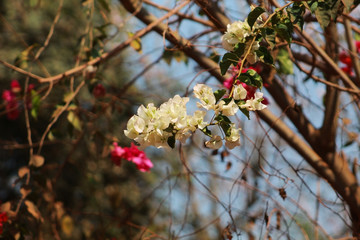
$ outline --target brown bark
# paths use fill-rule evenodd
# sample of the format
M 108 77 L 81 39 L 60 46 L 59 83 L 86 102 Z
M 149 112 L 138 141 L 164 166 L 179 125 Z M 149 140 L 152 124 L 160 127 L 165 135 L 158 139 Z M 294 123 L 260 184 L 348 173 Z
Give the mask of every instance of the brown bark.
M 354 237 L 360 240 L 360 189 L 355 176 L 350 169 L 345 155 L 336 151 L 337 114 L 339 103 L 339 95 L 338 90 L 330 87 L 327 88 L 326 102 L 327 102 L 323 125 L 320 131 L 316 129 L 300 110 L 296 108 L 296 103 L 276 79 L 273 78 L 275 74 L 269 74 L 265 81 L 270 83 L 269 91 L 272 95 L 277 103 L 296 127 L 300 134 L 293 131 L 280 119 L 267 110 L 259 111 L 259 116 L 308 162 L 324 180 L 326 180 L 343 199 L 349 207 L 353 228 Z M 197 50 L 185 39 L 181 37 L 178 33 L 173 31 L 164 24 L 160 23 L 153 29 L 158 33 L 199 64 L 203 68 L 208 70 L 214 77 L 223 82 L 225 77 L 220 74 L 217 64 L 208 58 L 201 52 Z M 356 86 L 338 67 L 334 65 L 337 53 L 336 46 L 333 39 L 328 39 L 325 52 L 321 49 L 306 34 L 298 33 L 300 37 L 315 49 L 324 62 L 320 62 L 323 68 L 326 63 L 328 68 L 332 68 L 337 75 L 331 75 L 327 76 L 327 80 L 331 82 L 336 82 L 339 76 L 350 87 L 357 90 Z M 202 8 L 214 25 L 218 27 L 220 32 L 225 31 L 225 27 L 229 22 L 224 13 L 217 8 L 215 3 L 211 1 L 194 1 Z M 149 24 L 155 21 L 155 17 L 142 8 L 138 0 L 119 0 L 130 13 L 132 13 L 144 23 Z M 334 34 L 336 29 L 332 24 L 327 30 L 327 34 Z M 308 142 L 308 144 L 299 136 L 301 135 Z

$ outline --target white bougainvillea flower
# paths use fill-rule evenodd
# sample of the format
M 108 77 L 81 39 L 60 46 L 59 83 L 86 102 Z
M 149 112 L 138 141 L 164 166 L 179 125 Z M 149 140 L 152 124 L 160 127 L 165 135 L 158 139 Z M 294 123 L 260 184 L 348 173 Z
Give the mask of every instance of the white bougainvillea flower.
M 256 92 L 254 96 L 255 97 L 248 100 L 247 100 L 245 104 L 240 105 L 241 108 L 245 108 L 249 111 L 262 110 L 266 108 L 267 107 L 266 105 L 261 103 L 263 100 L 263 93 L 259 92 Z
M 169 122 L 176 125 L 179 129 L 187 126 L 187 117 L 186 104 L 189 100 L 188 96 L 183 98 L 178 95 L 177 95 L 173 97 L 175 98 L 171 98 L 166 102 L 161 105 L 159 109 L 159 115 L 169 120 Z
M 233 94 L 233 98 L 236 100 L 242 100 L 246 98 L 247 94 L 247 90 L 240 84 L 235 86 L 234 87 Z
M 168 148 L 167 140 L 171 135 L 171 134 L 165 131 L 157 130 L 158 131 L 154 131 L 148 132 L 144 137 L 142 142 L 140 139 L 134 139 L 144 147 L 151 146 L 151 145 L 156 147 L 159 148 Z
M 198 101 L 197 105 L 200 109 L 200 107 L 204 108 L 208 110 L 213 109 L 214 111 L 215 107 L 216 99 L 213 92 L 212 88 L 204 84 L 198 84 L 193 88 L 195 97 L 199 99 L 200 100 L 200 104 Z
M 141 118 L 136 115 L 133 115 L 129 120 L 127 124 L 127 130 L 124 131 L 125 135 L 130 138 L 132 139 L 136 138 L 139 134 L 143 132 L 145 128 L 145 121 Z
M 232 99 L 228 104 L 224 104 L 226 103 L 222 100 L 218 103 L 219 107 L 217 108 L 223 115 L 227 116 L 231 116 L 235 115 L 239 108 L 238 109 L 238 105 L 234 102 L 234 99 Z
M 223 144 L 221 137 L 217 135 L 213 136 L 210 140 L 205 142 L 205 146 L 211 149 L 219 149 Z
M 180 141 L 180 142 L 184 144 L 189 137 L 191 137 L 193 131 L 190 130 L 190 128 L 184 128 L 180 130 L 175 134 L 175 139 Z
M 235 124 L 231 124 L 230 136 L 226 137 L 225 136 L 226 143 L 225 141 L 225 146 L 230 149 L 234 149 L 233 148 L 240 145 L 240 132 L 241 128 L 235 128 Z
M 157 109 L 154 105 L 153 103 L 149 103 L 146 107 L 142 105 L 138 108 L 137 113 L 138 116 L 146 121 L 148 121 L 154 119 L 156 114 Z
M 228 51 L 233 51 L 236 44 L 239 43 L 244 43 L 246 39 L 246 37 L 250 36 L 252 33 L 250 27 L 247 22 L 237 21 L 227 25 L 227 30 L 223 36 L 222 37 L 222 47 Z
M 206 114 L 206 112 L 204 111 L 196 110 L 193 116 L 189 116 L 188 121 L 189 121 L 188 124 L 189 128 L 194 132 L 198 127 L 200 130 L 204 128 L 209 124 L 203 120 Z
M 243 22 L 241 21 L 237 21 L 227 25 L 227 30 L 221 39 L 223 48 L 229 51 L 233 51 L 237 43 L 246 43 L 246 46 L 243 55 L 247 52 L 249 48 L 252 41 L 246 37 L 254 36 L 256 32 L 255 29 L 261 27 L 261 18 L 259 18 L 254 25 L 252 30 L 247 21 Z M 247 56 L 246 60 L 251 64 L 253 64 L 259 60 L 255 52 L 255 51 L 259 49 L 260 45 L 259 46 L 259 41 L 254 41 L 251 48 L 250 52 Z

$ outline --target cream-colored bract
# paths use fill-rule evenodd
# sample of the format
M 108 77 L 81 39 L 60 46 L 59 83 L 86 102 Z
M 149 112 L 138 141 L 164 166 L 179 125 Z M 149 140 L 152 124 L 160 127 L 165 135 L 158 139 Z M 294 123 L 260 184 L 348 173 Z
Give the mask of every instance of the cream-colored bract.
M 194 88 L 194 96 L 201 102 L 197 102 L 197 106 L 208 111 L 199 110 L 195 111 L 193 115 L 188 115 L 186 105 L 189 101 L 189 97 L 181 97 L 177 95 L 160 105 L 158 109 L 153 103 L 149 103 L 146 107 L 142 105 L 137 109 L 137 115 L 132 116 L 127 123 L 127 129 L 123 131 L 125 135 L 139 143 L 142 148 L 149 146 L 154 146 L 160 148 L 169 147 L 168 141 L 171 136 L 183 143 L 198 129 L 202 130 L 213 125 L 221 124 L 216 120 L 211 123 L 204 121 L 205 116 L 209 110 L 213 110 L 216 115 L 228 116 L 233 116 L 238 112 L 239 107 L 248 109 L 249 111 L 260 110 L 267 106 L 261 103 L 262 97 L 262 93 L 256 93 L 254 99 L 248 100 L 246 102 L 242 101 L 242 105 L 234 100 L 245 100 L 247 92 L 244 87 L 240 85 L 234 86 L 234 91 L 233 98 L 229 101 L 220 100 L 216 101 L 216 98 L 212 88 L 204 84 L 197 84 Z M 211 136 L 211 139 L 204 144 L 209 148 L 217 149 L 223 146 L 223 140 L 225 140 L 225 146 L 231 149 L 240 145 L 240 128 L 236 128 L 234 123 L 227 123 L 228 127 L 225 139 L 222 139 L 219 135 Z

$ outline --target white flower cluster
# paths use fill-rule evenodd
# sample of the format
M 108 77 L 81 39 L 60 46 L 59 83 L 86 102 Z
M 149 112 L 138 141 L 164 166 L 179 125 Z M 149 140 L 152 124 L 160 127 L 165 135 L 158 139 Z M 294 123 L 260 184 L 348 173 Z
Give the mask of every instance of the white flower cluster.
M 198 101 L 197 106 L 200 108 L 204 108 L 207 110 L 214 110 L 217 116 L 220 113 L 225 116 L 231 116 L 235 115 L 239 108 L 244 108 L 250 111 L 261 110 L 266 108 L 267 106 L 261 103 L 263 99 L 263 93 L 259 92 L 256 92 L 254 98 L 246 100 L 244 104 L 243 102 L 236 104 L 234 100 L 242 100 L 246 99 L 247 94 L 247 90 L 240 84 L 234 86 L 233 95 L 230 102 L 228 104 L 223 100 L 221 100 L 216 103 L 216 99 L 214 94 L 212 88 L 204 84 L 198 84 L 193 88 L 195 97 L 199 99 L 200 103 Z
M 227 25 L 227 30 L 223 36 L 222 37 L 222 47 L 228 51 L 233 51 L 237 43 L 246 43 L 245 52 L 244 50 L 245 54 L 250 47 L 251 41 L 247 41 L 247 37 L 252 36 L 254 35 L 255 29 L 259 28 L 260 24 L 257 22 L 253 25 L 254 30 L 252 30 L 251 29 L 247 21 L 246 19 L 245 22 L 239 21 L 237 21 Z M 260 46 L 258 41 L 255 41 L 252 46 L 251 49 L 250 53 L 247 57 L 247 62 L 248 60 L 250 64 L 254 64 L 257 60 L 258 62 L 258 58 L 256 55 L 255 50 L 259 49 Z
M 178 95 L 164 103 L 157 109 L 152 102 L 145 107 L 142 104 L 138 109 L 137 114 L 131 117 L 127 124 L 127 128 L 124 132 L 126 136 L 134 140 L 144 147 L 152 145 L 159 148 L 168 146 L 167 140 L 175 134 L 175 139 L 184 142 L 197 128 L 201 129 L 209 125 L 203 121 L 206 112 L 202 111 L 196 111 L 193 116 L 187 115 L 186 106 L 185 106 L 189 99 L 188 97 L 181 97 Z
M 249 111 L 261 110 L 266 108 L 267 106 L 261 103 L 263 94 L 261 92 L 257 92 L 254 98 L 244 101 L 238 101 L 238 103 L 235 103 L 236 100 L 244 100 L 247 95 L 247 91 L 241 84 L 234 86 L 233 96 L 228 104 L 223 100 L 221 100 L 216 103 L 216 98 L 211 88 L 204 84 L 197 84 L 194 88 L 194 93 L 195 97 L 201 101 L 197 103 L 198 108 L 202 107 L 208 110 L 214 110 L 216 115 L 232 116 L 236 114 L 239 108 L 244 108 Z M 235 124 L 231 123 L 228 132 L 230 133 L 225 138 L 225 146 L 230 149 L 232 149 L 240 144 L 240 133 L 239 135 L 240 128 L 235 128 Z M 208 148 L 217 149 L 223 145 L 221 136 L 215 135 L 208 141 L 205 144 Z
M 159 148 L 164 147 L 168 147 L 168 142 L 169 138 L 176 138 L 173 140 L 179 140 L 184 143 L 191 135 L 197 129 L 203 130 L 211 125 L 216 125 L 225 124 L 226 131 L 225 136 L 225 146 L 231 149 L 240 145 L 240 128 L 236 128 L 234 123 L 228 122 L 222 122 L 218 121 L 213 123 L 208 123 L 204 121 L 205 111 L 198 110 L 192 115 L 187 115 L 186 104 L 190 98 L 177 95 L 157 108 L 151 103 L 146 106 L 141 105 L 136 113 L 138 114 L 131 117 L 127 124 L 127 128 L 124 132 L 126 136 L 134 140 L 144 147 L 152 145 Z M 231 116 L 235 115 L 239 108 L 244 108 L 250 111 L 266 109 L 266 105 L 262 104 L 262 93 L 255 93 L 255 99 L 245 100 L 247 92 L 241 84 L 234 87 L 233 96 L 228 104 L 223 100 L 217 101 L 213 91 L 209 86 L 202 84 L 197 84 L 194 88 L 194 96 L 200 100 L 197 104 L 198 108 L 203 108 L 207 110 L 214 110 L 217 116 Z M 211 135 L 211 139 L 204 144 L 211 149 L 218 149 L 223 145 L 222 138 L 217 135 Z

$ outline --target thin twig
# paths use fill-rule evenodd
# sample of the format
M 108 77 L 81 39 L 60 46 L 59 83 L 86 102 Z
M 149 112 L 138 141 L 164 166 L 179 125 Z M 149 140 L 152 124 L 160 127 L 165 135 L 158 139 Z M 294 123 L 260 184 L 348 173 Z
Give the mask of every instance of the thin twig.
M 200 18 L 194 17 L 193 15 L 189 15 L 183 14 L 179 12 L 176 14 L 181 18 L 187 19 L 200 23 L 204 25 L 212 28 L 216 28 L 216 27 L 212 22 L 204 20 Z M 166 7 L 162 6 L 161 6 L 151 1 L 147 0 L 143 0 L 143 2 L 154 7 L 159 8 L 157 9 L 168 11 L 168 12 L 172 10 Z
M 60 0 L 58 9 L 56 15 L 50 28 L 49 32 L 45 41 L 43 45 L 37 52 L 35 55 L 34 59 L 35 61 L 38 60 L 41 54 L 45 49 L 48 45 L 53 35 L 55 27 L 60 17 L 61 12 L 63 4 L 63 0 Z
M 31 129 L 29 116 L 28 105 L 27 107 L 28 95 L 27 93 L 28 91 L 29 77 L 27 77 L 25 83 L 24 94 L 23 98 L 25 117 L 25 121 L 27 132 L 27 136 L 29 147 L 30 145 L 29 152 L 29 165 L 30 165 L 32 157 L 33 157 L 33 146 Z
M 40 154 L 44 141 L 52 126 L 56 123 L 58 119 L 61 115 L 63 113 L 68 109 L 68 107 L 73 99 L 74 99 L 80 90 L 85 84 L 85 83 L 84 79 L 78 86 L 72 94 L 72 96 L 68 98 L 66 103 L 65 104 L 61 109 L 56 116 L 53 117 L 53 119 L 48 125 L 41 138 L 38 149 L 37 154 Z

